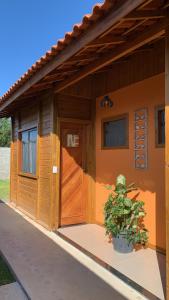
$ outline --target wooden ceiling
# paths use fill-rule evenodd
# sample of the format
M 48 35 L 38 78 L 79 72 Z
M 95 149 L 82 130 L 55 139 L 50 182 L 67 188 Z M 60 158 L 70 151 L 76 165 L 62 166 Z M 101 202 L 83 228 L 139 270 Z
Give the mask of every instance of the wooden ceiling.
M 169 6 L 169 1 L 157 0 L 148 0 L 135 10 L 130 13 L 114 25 L 101 35 L 91 42 L 86 45 L 77 53 L 57 68 L 47 75 L 40 81 L 36 84 L 28 91 L 24 95 L 33 94 L 43 89 L 54 88 L 58 92 L 64 89 L 90 74 L 97 72 L 102 68 L 110 67 L 109 65 L 113 62 L 133 53 L 141 47 L 148 48 L 152 46 L 150 45 L 160 39 L 164 38 L 166 25 L 168 20 L 166 19 L 167 9 Z

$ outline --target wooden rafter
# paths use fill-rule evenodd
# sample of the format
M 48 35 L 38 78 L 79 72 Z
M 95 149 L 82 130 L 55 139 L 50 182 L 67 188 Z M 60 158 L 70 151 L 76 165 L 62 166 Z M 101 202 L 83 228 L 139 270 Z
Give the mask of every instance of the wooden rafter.
M 110 34 L 102 38 L 96 40 L 87 45 L 85 48 L 95 47 L 104 45 L 119 44 L 125 42 L 125 40 L 123 37 L 115 36 L 114 36 Z
M 134 38 L 134 37 L 123 45 L 119 46 L 113 51 L 111 51 L 105 55 L 101 58 L 97 60 L 92 64 L 92 62 L 89 66 L 85 67 L 79 72 L 67 80 L 63 80 L 65 82 L 58 84 L 55 89 L 57 93 L 69 86 L 77 82 L 83 78 L 109 64 L 117 60 L 133 51 L 138 48 L 148 43 L 157 38 L 163 34 L 167 25 L 167 20 L 163 20 L 155 24 L 154 26 L 147 30 L 141 33 Z
M 130 28 L 126 30 L 123 34 L 123 36 L 127 35 L 133 31 L 137 28 L 144 24 L 144 23 L 148 21 L 145 19 L 144 19 L 140 21 Z
M 148 0 L 145 2 L 141 5 L 140 5 L 139 9 L 142 9 L 150 4 L 153 0 Z
M 160 19 L 165 17 L 164 12 L 159 10 L 155 11 L 149 10 L 138 10 L 131 12 L 127 17 L 126 15 L 125 19 L 129 20 L 133 20 L 150 19 Z
M 165 9 L 169 7 L 169 0 L 165 1 L 163 8 Z

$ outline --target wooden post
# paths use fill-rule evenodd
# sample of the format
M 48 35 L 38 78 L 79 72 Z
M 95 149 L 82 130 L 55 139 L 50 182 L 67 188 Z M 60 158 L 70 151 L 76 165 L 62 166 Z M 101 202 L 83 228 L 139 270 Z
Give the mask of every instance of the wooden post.
M 50 219 L 50 229 L 53 230 L 58 228 L 57 213 L 57 197 L 58 189 L 57 191 L 58 186 L 57 184 L 58 174 L 54 173 L 53 168 L 54 166 L 54 169 L 57 165 L 57 157 L 58 153 L 57 148 L 57 137 L 56 133 L 57 129 L 56 107 L 55 98 L 53 91 L 52 90 L 51 101 L 51 126 L 52 130 L 51 135 L 52 154 L 51 167 L 51 173 L 52 171 L 51 178 L 51 200 Z
M 55 221 L 55 229 L 59 228 L 60 222 L 60 171 L 61 173 L 60 166 L 60 123 L 58 113 L 58 108 L 57 95 L 55 95 L 55 122 L 56 144 L 56 149 L 55 147 L 56 155 L 56 165 L 58 169 L 58 173 L 56 175 L 56 190 L 55 207 L 55 215 L 54 213 Z
M 166 209 L 166 266 L 167 278 L 166 285 L 167 299 L 169 299 L 169 25 L 166 30 L 166 34 L 165 53 L 165 139 L 166 137 L 165 144 L 165 189 Z
M 40 182 L 39 178 L 40 172 L 40 152 L 41 136 L 41 104 L 42 106 L 41 101 L 40 101 L 38 105 L 37 121 L 38 119 L 37 127 L 38 131 L 37 142 L 37 173 L 36 171 L 38 179 L 37 180 L 37 193 L 36 210 L 35 214 L 36 216 L 36 220 L 39 220 L 39 215 L 40 199 Z

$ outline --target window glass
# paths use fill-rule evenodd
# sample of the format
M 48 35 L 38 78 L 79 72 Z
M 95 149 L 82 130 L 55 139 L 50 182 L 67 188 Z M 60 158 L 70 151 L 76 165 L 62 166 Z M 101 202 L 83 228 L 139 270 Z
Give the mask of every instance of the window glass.
M 22 134 L 22 170 L 23 172 L 27 172 L 27 171 L 29 167 L 28 156 L 29 150 L 28 135 L 28 131 L 24 132 Z
M 110 148 L 117 147 L 123 147 L 127 146 L 128 142 L 128 122 L 127 117 L 123 117 L 118 119 L 107 121 L 103 123 L 103 146 L 106 147 Z
M 37 130 L 33 130 L 29 132 L 30 136 L 30 141 L 29 145 L 30 149 L 29 148 L 30 154 L 30 173 L 35 174 L 36 172 L 36 151 L 37 153 L 36 148 L 36 144 L 37 134 Z
M 36 155 L 37 149 L 36 151 L 37 139 L 37 130 L 35 129 L 31 129 L 33 130 L 29 130 L 22 132 L 22 172 L 27 173 L 36 174 Z

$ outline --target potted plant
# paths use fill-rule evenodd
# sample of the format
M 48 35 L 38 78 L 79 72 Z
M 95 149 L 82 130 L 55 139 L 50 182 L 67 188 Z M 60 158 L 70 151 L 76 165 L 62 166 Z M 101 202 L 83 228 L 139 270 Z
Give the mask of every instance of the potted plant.
M 128 195 L 131 191 L 138 190 L 134 184 L 126 185 L 126 179 L 124 175 L 119 175 L 116 180 L 116 184 L 114 192 L 112 186 L 108 186 L 107 189 L 111 190 L 107 201 L 104 208 L 105 218 L 105 223 L 106 233 L 113 242 L 114 248 L 117 252 L 126 253 L 133 251 L 133 247 L 139 245 L 145 245 L 148 240 L 148 232 L 143 222 L 145 214 L 144 206 L 144 202 L 136 199 L 137 195 L 133 198 L 129 198 Z

